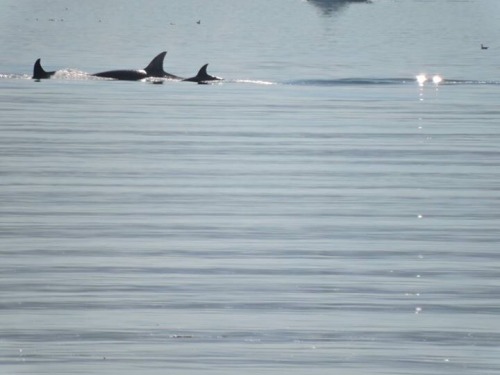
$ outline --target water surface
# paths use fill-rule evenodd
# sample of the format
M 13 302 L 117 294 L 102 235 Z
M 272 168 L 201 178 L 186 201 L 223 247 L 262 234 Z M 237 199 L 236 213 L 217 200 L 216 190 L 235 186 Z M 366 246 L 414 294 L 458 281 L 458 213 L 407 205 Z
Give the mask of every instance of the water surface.
M 192 0 L 179 2 L 4 1 L 0 30 L 5 39 L 0 53 L 0 176 L 0 362 L 6 374 L 257 374 L 496 374 L 500 369 L 498 357 L 499 180 L 499 69 L 497 1 L 374 1 L 369 4 L 290 1 L 206 2 Z M 117 82 L 90 79 L 82 74 L 117 68 L 141 68 L 161 50 L 168 50 L 165 70 L 188 77 L 207 61 L 211 72 L 227 79 L 220 84 Z M 54 79 L 35 82 L 29 79 L 34 61 L 39 57 L 48 70 L 61 70 Z M 421 86 L 414 77 L 423 72 L 430 78 Z M 445 78 L 441 84 L 431 82 L 434 74 Z M 482 52 L 480 43 L 491 47 Z

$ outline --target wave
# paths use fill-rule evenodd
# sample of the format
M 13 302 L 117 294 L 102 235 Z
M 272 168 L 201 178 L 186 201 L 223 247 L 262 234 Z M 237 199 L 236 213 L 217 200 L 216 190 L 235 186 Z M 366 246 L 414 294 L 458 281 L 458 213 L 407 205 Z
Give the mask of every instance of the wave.
M 292 85 L 313 86 L 355 86 L 357 85 L 364 86 L 377 85 L 375 86 L 387 85 L 424 84 L 419 82 L 417 78 L 352 78 L 330 79 L 303 79 L 284 82 L 286 84 Z M 442 79 L 436 83 L 431 79 L 425 82 L 425 84 L 432 85 L 500 85 L 500 81 L 474 80 Z
M 274 85 L 278 83 L 274 82 L 262 80 L 241 79 L 235 79 L 237 80 L 232 80 L 228 82 L 241 83 L 249 84 L 264 85 Z
M 440 76 L 438 81 L 433 81 L 433 77 L 426 78 L 425 80 L 419 80 L 420 76 L 410 78 L 350 78 L 328 79 L 300 79 L 278 82 L 255 79 L 226 79 L 220 83 L 250 84 L 259 85 L 281 85 L 308 86 L 326 87 L 333 86 L 366 86 L 399 85 L 415 84 L 440 86 L 445 85 L 500 85 L 500 80 L 481 80 L 459 79 L 445 79 Z M 73 69 L 65 69 L 63 70 L 58 70 L 51 79 L 70 80 L 110 80 L 103 78 L 97 77 L 85 72 Z M 32 79 L 31 74 L 20 74 L 0 73 L 0 79 Z M 170 81 L 170 79 L 156 78 L 151 77 L 143 81 L 157 84 Z
M 95 77 L 86 72 L 74 69 L 65 69 L 61 70 L 57 70 L 51 79 L 68 80 L 87 80 L 100 79 L 99 77 Z M 10 73 L 4 74 L 0 73 L 0 79 L 32 79 L 32 74 L 8 74 Z
M 387 85 L 404 84 L 412 82 L 415 82 L 415 79 L 393 78 L 344 78 L 340 79 L 305 79 L 290 81 L 286 84 L 296 85 L 315 86 L 328 86 L 351 85 Z
M 444 84 L 445 85 L 500 85 L 500 81 L 480 80 L 452 80 L 447 79 L 449 80 L 443 80 L 443 81 L 440 85 Z
M 31 79 L 32 77 L 31 75 L 25 74 L 16 74 L 0 73 L 0 79 Z

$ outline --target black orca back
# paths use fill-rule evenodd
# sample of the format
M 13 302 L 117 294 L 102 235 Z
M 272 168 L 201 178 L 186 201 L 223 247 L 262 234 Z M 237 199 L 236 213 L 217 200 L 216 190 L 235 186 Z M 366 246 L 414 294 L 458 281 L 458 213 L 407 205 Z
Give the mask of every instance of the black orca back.
M 159 53 L 155 58 L 153 58 L 147 67 L 142 70 L 115 70 L 102 72 L 93 74 L 95 76 L 105 78 L 109 78 L 119 80 L 127 80 L 132 81 L 139 80 L 150 77 L 168 78 L 175 79 L 179 79 L 181 78 L 163 71 L 163 67 L 164 59 L 166 55 L 166 51 Z
M 111 71 L 107 71 L 94 74 L 92 75 L 97 77 L 114 79 L 118 80 L 135 81 L 143 79 L 148 77 L 145 71 L 141 70 L 115 70 Z

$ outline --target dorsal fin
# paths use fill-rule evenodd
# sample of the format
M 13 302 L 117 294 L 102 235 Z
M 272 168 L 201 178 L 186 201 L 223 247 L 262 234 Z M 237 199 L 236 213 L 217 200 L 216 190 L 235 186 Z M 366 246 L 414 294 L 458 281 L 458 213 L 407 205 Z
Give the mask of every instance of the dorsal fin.
M 199 72 L 198 72 L 196 77 L 201 78 L 212 77 L 208 75 L 207 70 L 208 64 L 206 64 L 200 68 Z M 205 79 L 200 79 L 203 80 Z
M 166 55 L 166 51 L 159 53 L 155 58 L 154 57 L 151 61 L 148 66 L 144 69 L 148 75 L 149 76 L 161 77 L 164 75 L 163 66 L 164 59 Z
M 148 77 L 162 77 L 174 79 L 180 79 L 180 78 L 172 74 L 168 73 L 163 70 L 164 59 L 167 53 L 168 52 L 164 51 L 157 55 L 149 64 L 144 70 L 145 70 Z
M 211 75 L 207 73 L 207 70 L 208 64 L 204 64 L 200 69 L 195 77 L 188 78 L 183 81 L 198 82 L 198 83 L 203 82 L 216 80 L 220 80 L 223 78 L 216 77 Z
M 41 58 L 37 59 L 34 65 L 33 72 L 33 79 L 43 79 L 48 78 L 56 72 L 47 72 L 42 68 L 41 63 Z

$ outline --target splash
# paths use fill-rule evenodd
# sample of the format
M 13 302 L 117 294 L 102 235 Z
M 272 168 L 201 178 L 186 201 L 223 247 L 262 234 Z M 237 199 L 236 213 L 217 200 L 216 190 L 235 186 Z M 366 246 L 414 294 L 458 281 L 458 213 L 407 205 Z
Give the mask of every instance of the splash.
M 235 80 L 232 82 L 239 83 L 255 84 L 260 85 L 274 85 L 277 83 L 268 81 L 260 80 L 256 80 L 242 79 L 240 80 Z
M 53 75 L 51 79 L 75 80 L 86 80 L 90 79 L 91 76 L 87 73 L 79 70 L 73 69 L 62 69 L 64 70 L 59 70 Z

